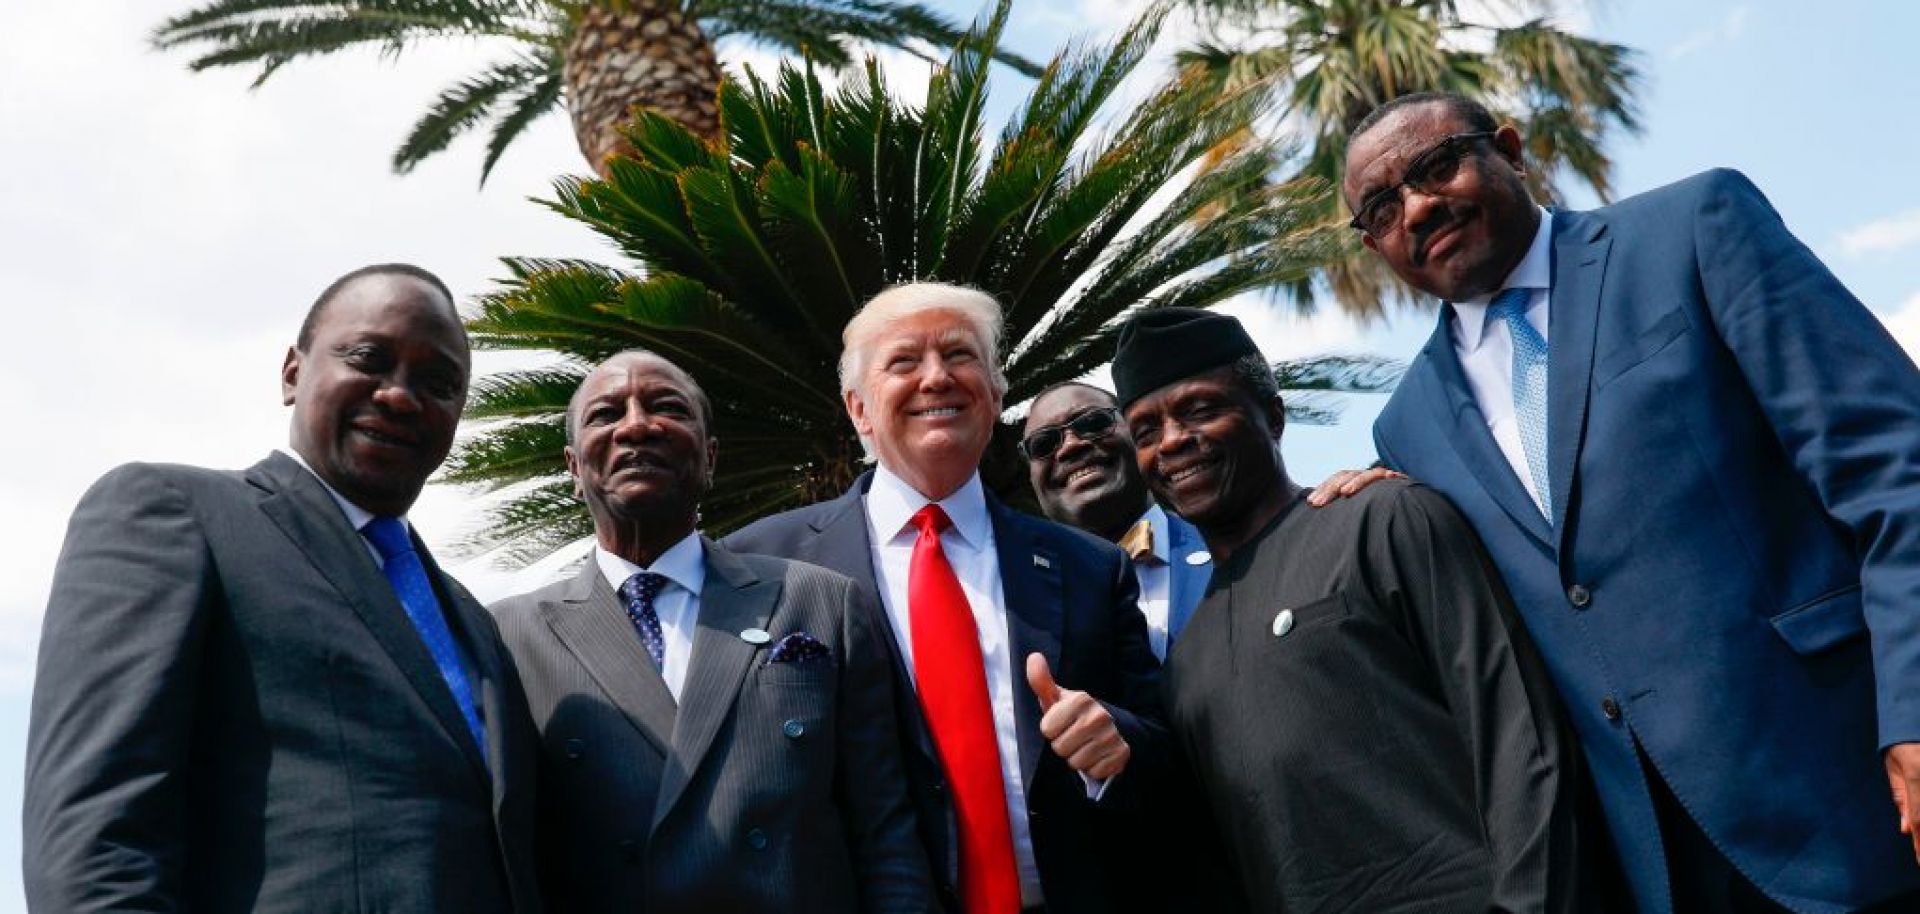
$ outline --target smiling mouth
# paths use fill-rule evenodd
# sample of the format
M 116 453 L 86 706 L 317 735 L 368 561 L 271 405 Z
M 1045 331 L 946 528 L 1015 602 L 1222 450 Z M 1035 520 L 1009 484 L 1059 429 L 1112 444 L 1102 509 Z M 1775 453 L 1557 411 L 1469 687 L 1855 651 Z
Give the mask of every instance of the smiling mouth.
M 411 449 L 417 447 L 416 441 L 366 426 L 352 426 L 354 433 L 378 445 L 393 448 Z
M 938 418 L 958 415 L 962 410 L 957 406 L 943 406 L 910 412 L 909 415 L 922 418 Z
M 1104 467 L 1089 465 L 1075 470 L 1069 473 L 1063 482 L 1064 486 L 1072 486 L 1083 480 L 1104 476 Z
M 1213 460 L 1206 460 L 1171 471 L 1163 471 L 1161 475 L 1169 485 L 1176 486 L 1211 469 L 1216 465 L 1217 461 Z

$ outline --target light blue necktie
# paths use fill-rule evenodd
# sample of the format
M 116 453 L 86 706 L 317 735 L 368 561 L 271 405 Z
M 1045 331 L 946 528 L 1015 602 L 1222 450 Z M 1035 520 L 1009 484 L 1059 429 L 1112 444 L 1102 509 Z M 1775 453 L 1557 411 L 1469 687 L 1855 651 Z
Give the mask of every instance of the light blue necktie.
M 382 570 L 433 659 L 456 702 L 484 761 L 487 756 L 485 732 L 467 671 L 468 665 L 449 627 L 422 562 L 403 523 L 394 517 L 375 517 L 361 531 L 383 558 Z
M 1547 429 L 1548 343 L 1525 317 L 1531 290 L 1524 288 L 1509 288 L 1496 295 L 1488 308 L 1488 318 L 1505 320 L 1512 342 L 1512 392 L 1520 436 L 1533 487 L 1543 514 L 1552 519 L 1552 508 L 1547 467 Z

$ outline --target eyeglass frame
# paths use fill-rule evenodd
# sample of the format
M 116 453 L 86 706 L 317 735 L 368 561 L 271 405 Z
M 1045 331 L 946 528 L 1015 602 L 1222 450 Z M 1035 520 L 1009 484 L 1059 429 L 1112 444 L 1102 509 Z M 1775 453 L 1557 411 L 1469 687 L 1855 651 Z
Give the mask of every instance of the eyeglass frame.
M 1413 159 L 1398 181 L 1373 193 L 1357 207 L 1348 225 L 1355 230 L 1378 237 L 1383 234 L 1367 227 L 1362 221 L 1363 214 L 1390 197 L 1394 199 L 1402 198 L 1401 189 L 1406 188 L 1422 194 L 1434 194 L 1437 189 L 1456 175 L 1459 163 L 1464 162 L 1468 154 L 1466 143 L 1471 140 L 1490 139 L 1498 135 L 1497 131 L 1476 131 L 1453 134 L 1443 138 Z M 1416 183 L 1410 176 L 1430 169 L 1432 159 L 1444 149 L 1462 149 L 1456 156 L 1455 171 L 1438 184 Z
M 1016 446 L 1020 453 L 1031 463 L 1052 458 L 1064 444 L 1066 433 L 1071 432 L 1082 440 L 1089 442 L 1103 440 L 1112 435 L 1124 419 L 1116 407 L 1093 407 L 1077 414 L 1065 422 L 1044 426 L 1021 438 Z M 1059 440 L 1043 453 L 1035 454 L 1028 442 L 1049 433 L 1059 433 Z M 1091 416 L 1104 414 L 1109 417 L 1106 427 L 1096 431 L 1084 431 L 1074 426 Z

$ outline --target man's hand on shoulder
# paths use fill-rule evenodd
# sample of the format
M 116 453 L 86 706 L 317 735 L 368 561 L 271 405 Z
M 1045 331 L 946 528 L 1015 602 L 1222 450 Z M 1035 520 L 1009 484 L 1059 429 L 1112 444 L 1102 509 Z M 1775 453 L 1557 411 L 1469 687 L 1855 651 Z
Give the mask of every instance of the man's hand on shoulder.
M 1920 743 L 1900 743 L 1889 747 L 1883 756 L 1894 804 L 1899 813 L 1900 829 L 1913 840 L 1916 860 L 1920 862 Z
M 1361 470 L 1340 470 L 1331 475 L 1309 493 L 1306 500 L 1311 507 L 1323 507 L 1338 499 L 1355 495 L 1373 483 L 1388 479 L 1405 478 L 1403 473 L 1377 466 Z
M 1120 733 L 1116 722 L 1106 707 L 1086 692 L 1061 688 L 1054 680 L 1045 657 L 1037 652 L 1027 656 L 1026 669 L 1028 681 L 1038 700 L 1042 714 L 1040 729 L 1056 754 L 1065 759 L 1069 767 L 1095 782 L 1110 780 L 1124 770 L 1131 756 L 1131 748 Z

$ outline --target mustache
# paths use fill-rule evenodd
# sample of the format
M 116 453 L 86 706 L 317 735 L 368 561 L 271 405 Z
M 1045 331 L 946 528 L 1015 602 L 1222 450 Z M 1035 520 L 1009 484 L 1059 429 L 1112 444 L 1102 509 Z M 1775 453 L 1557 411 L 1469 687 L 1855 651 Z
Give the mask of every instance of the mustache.
M 1434 237 L 1463 223 L 1470 214 L 1450 205 L 1443 207 L 1437 207 L 1431 211 L 1433 215 L 1418 225 L 1410 227 L 1413 243 L 1410 250 L 1410 262 L 1416 267 L 1424 267 L 1429 257 L 1429 248 Z

